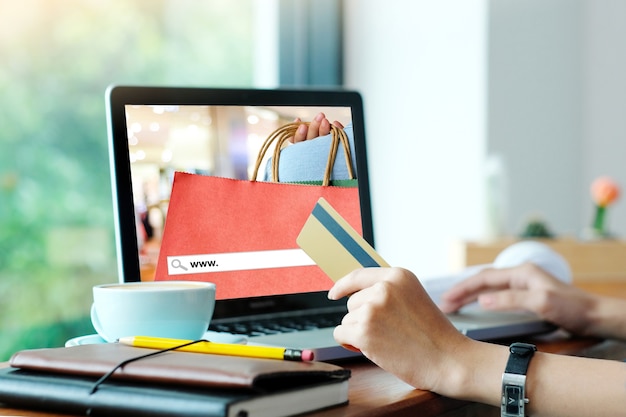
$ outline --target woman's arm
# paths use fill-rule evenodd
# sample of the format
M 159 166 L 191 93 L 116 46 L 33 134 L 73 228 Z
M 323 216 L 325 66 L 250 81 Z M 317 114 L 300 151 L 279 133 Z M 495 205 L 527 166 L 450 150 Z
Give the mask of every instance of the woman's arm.
M 398 268 L 368 268 L 355 271 L 338 281 L 329 292 L 329 298 L 336 299 L 349 295 L 347 314 L 334 333 L 337 341 L 347 347 L 359 350 L 372 361 L 417 388 L 433 391 L 446 396 L 499 406 L 501 399 L 501 380 L 509 354 L 507 347 L 472 340 L 460 334 L 431 300 L 415 276 L 407 270 Z M 610 416 L 623 415 L 626 408 L 626 363 L 563 356 L 537 352 L 531 361 L 527 375 L 528 410 L 534 415 L 568 416 Z
M 458 284 L 443 295 L 441 309 L 445 312 L 456 311 L 464 305 L 477 300 L 485 310 L 495 310 L 523 309 L 534 312 L 543 318 L 571 332 L 581 335 L 617 338 L 626 340 L 626 300 L 601 296 L 589 293 L 557 279 L 535 265 L 529 263 L 514 268 L 486 269 Z

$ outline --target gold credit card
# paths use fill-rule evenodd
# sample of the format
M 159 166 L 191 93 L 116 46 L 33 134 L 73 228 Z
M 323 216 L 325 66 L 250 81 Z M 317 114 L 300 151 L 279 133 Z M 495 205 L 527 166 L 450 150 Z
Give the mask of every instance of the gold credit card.
M 325 199 L 320 198 L 297 238 L 297 243 L 320 268 L 335 282 L 353 270 L 365 267 L 390 267 L 387 263 L 375 250 Z

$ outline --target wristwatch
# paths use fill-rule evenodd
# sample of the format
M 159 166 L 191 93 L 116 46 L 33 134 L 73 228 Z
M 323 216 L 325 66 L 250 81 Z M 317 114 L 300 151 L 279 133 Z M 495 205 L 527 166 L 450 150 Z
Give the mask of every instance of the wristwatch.
M 502 379 L 501 417 L 525 417 L 525 406 L 529 401 L 525 394 L 526 373 L 531 359 L 537 349 L 535 345 L 524 343 L 513 343 L 509 348 L 510 354 Z

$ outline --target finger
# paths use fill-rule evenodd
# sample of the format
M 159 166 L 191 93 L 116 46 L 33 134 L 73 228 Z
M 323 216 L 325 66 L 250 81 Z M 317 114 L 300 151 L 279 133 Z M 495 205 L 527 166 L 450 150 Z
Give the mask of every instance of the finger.
M 486 310 L 500 311 L 517 310 L 524 310 L 534 312 L 538 312 L 539 303 L 537 298 L 532 296 L 527 290 L 506 290 L 482 294 L 478 297 L 478 301 L 481 307 Z
M 478 295 L 473 295 L 475 296 L 470 296 L 463 298 L 458 299 L 450 300 L 441 299 L 438 305 L 439 309 L 444 313 L 448 314 L 449 313 L 453 313 L 458 311 L 464 306 L 474 302 L 478 300 Z
M 344 325 L 339 325 L 334 329 L 333 334 L 335 341 L 345 348 L 352 351 L 356 352 L 360 352 L 360 349 L 359 349 L 347 341 L 352 338 L 349 337 L 349 327 Z
M 338 121 L 333 121 L 333 125 L 340 129 L 344 129 L 344 125 Z
M 489 268 L 485 268 L 475 275 L 457 284 L 442 295 L 439 307 L 445 313 L 449 313 L 457 311 L 462 307 L 477 300 L 480 295 L 488 292 L 503 290 L 515 286 L 522 288 L 527 287 L 519 283 L 512 285 L 516 281 L 521 281 L 515 277 L 520 274 L 519 268 L 503 268 L 499 269 Z
M 361 269 L 357 269 L 348 274 L 336 282 L 334 286 L 329 291 L 328 298 L 332 300 L 337 300 L 343 297 L 351 295 L 374 284 L 380 280 L 380 268 L 363 268 Z
M 321 136 L 325 136 L 329 134 L 330 134 L 331 128 L 330 122 L 326 119 L 323 119 L 320 123 L 320 129 L 319 127 L 318 137 Z
M 321 122 L 326 119 L 324 113 L 320 112 L 320 113 L 316 115 L 314 119 L 310 123 L 306 138 L 308 140 L 313 139 L 321 135 L 319 133 Z
M 379 287 L 378 286 L 381 280 L 377 280 L 375 283 L 352 294 L 349 298 L 347 302 L 347 307 L 349 312 L 354 312 L 358 310 L 361 306 L 368 304 L 377 299 Z
M 308 127 L 306 124 L 300 124 L 297 129 L 292 140 L 293 143 L 296 143 L 304 141 L 307 139 Z
M 503 289 L 508 288 L 512 279 L 511 268 L 498 269 L 488 268 L 481 271 L 475 275 L 457 284 L 442 295 L 442 300 L 453 303 L 457 303 L 466 300 L 474 301 L 479 294 L 483 292 Z

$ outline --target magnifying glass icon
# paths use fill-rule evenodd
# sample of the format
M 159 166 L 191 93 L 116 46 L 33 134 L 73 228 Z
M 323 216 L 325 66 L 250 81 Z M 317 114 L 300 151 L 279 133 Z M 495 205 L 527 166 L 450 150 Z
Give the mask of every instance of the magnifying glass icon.
M 183 265 L 179 259 L 173 259 L 171 262 L 171 266 L 174 268 L 179 268 L 185 270 L 183 271 L 188 271 L 188 268 Z

